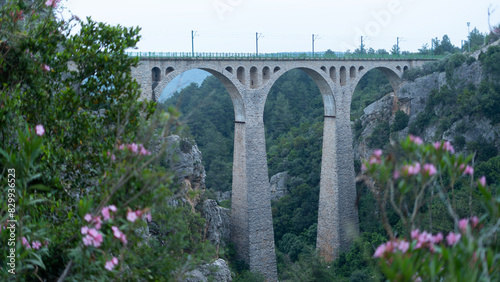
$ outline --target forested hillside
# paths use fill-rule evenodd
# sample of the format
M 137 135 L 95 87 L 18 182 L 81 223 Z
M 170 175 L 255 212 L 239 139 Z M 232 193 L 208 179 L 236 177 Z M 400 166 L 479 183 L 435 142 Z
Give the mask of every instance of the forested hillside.
M 269 172 L 269 176 L 286 171 L 290 176 L 287 185 L 290 194 L 272 203 L 273 220 L 280 278 L 292 279 L 306 268 L 314 271 L 321 263 L 314 255 L 316 236 L 323 122 L 323 104 L 319 89 L 308 75 L 299 70 L 292 70 L 283 75 L 271 89 L 266 103 L 264 116 Z M 447 78 L 447 84 L 435 90 L 431 96 L 422 101 L 425 106 L 422 112 L 409 115 L 403 111 L 391 109 L 386 118 L 368 125 L 362 109 L 380 99 L 393 103 L 391 96 L 387 96 L 392 90 L 389 82 L 379 70 L 373 70 L 366 74 L 358 85 L 353 97 L 351 110 L 354 144 L 365 142 L 369 153 L 380 148 L 401 156 L 402 150 L 393 142 L 409 134 L 419 135 L 436 128 L 428 128 L 437 124 L 439 132 L 443 133 L 452 127 L 464 127 L 468 117 L 479 116 L 486 118 L 492 125 L 498 124 L 499 85 L 496 79 L 500 62 L 498 47 L 493 47 L 479 57 L 479 61 L 458 53 L 405 74 L 408 83 L 434 73 L 444 72 Z M 192 136 L 199 146 L 207 173 L 207 187 L 212 190 L 228 192 L 231 188 L 231 168 L 233 144 L 233 128 L 234 114 L 229 94 L 215 77 L 210 76 L 200 85 L 193 84 L 174 95 L 162 106 L 177 105 L 187 126 L 184 134 Z M 319 272 L 313 275 L 327 279 L 382 277 L 372 258 L 374 248 L 388 237 L 379 218 L 379 208 L 369 188 L 358 182 L 358 202 L 361 236 L 349 253 L 343 254 L 333 264 L 330 272 Z M 499 163 L 498 144 L 478 141 L 465 142 L 459 134 L 452 134 L 452 144 L 463 153 L 477 153 L 476 162 L 478 173 L 485 174 L 489 183 L 498 183 Z M 446 231 L 453 229 L 453 223 L 444 211 L 445 206 L 435 200 L 431 209 L 423 210 L 418 222 L 426 227 L 432 218 L 431 232 Z M 461 216 L 480 212 L 480 206 L 474 202 L 470 204 L 470 194 L 466 186 L 466 180 L 462 179 L 454 193 L 453 198 Z M 481 69 L 483 76 L 476 78 L 481 81 L 477 86 L 467 84 L 461 88 L 460 76 L 452 76 L 455 68 L 465 69 L 472 64 Z M 400 234 L 404 234 L 400 220 L 396 213 L 388 208 L 388 219 Z M 457 48 L 448 48 L 449 39 L 445 36 L 442 43 L 436 39 L 439 52 L 458 52 Z M 447 136 L 438 133 L 427 136 L 426 141 L 437 141 Z M 361 169 L 361 159 L 354 159 L 357 174 Z

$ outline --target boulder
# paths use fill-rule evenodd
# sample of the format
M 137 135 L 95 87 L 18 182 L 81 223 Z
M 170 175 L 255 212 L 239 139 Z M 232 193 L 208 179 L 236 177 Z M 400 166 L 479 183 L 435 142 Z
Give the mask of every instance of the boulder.
M 205 230 L 205 238 L 211 242 L 215 246 L 218 253 L 220 247 L 224 247 L 229 239 L 230 237 L 230 211 L 229 209 L 218 206 L 216 201 L 212 199 L 208 199 L 203 202 L 203 207 L 201 212 L 202 216 L 206 221 Z
M 270 196 L 272 201 L 278 200 L 283 197 L 289 194 L 289 192 L 286 186 L 286 184 L 289 178 L 288 172 L 282 172 L 272 176 L 270 180 Z
M 231 272 L 228 265 L 225 260 L 219 259 L 212 263 L 200 266 L 196 269 L 187 273 L 186 276 L 185 282 L 203 282 L 212 281 L 225 282 L 232 281 Z

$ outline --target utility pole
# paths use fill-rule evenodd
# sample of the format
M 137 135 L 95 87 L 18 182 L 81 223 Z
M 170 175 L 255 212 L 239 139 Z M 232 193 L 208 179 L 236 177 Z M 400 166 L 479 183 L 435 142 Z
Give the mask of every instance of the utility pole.
M 397 37 L 397 47 L 396 52 L 397 50 L 397 54 L 399 57 L 399 37 Z
M 470 54 L 470 22 L 467 22 L 468 30 L 468 51 Z
M 194 37 L 198 35 L 197 31 L 193 31 L 192 29 L 191 33 L 192 43 L 192 57 L 194 57 Z
M 315 51 L 314 50 L 315 40 L 319 38 L 318 37 L 319 35 L 312 34 L 312 55 L 314 59 L 314 55 Z
M 361 56 L 363 53 L 363 47 L 364 49 L 363 42 L 363 36 L 361 36 L 361 41 L 360 50 Z
M 434 41 L 432 38 L 431 43 L 431 55 L 433 58 L 433 49 Z
M 258 40 L 262 35 L 262 33 L 260 33 L 256 32 L 256 56 L 258 56 Z

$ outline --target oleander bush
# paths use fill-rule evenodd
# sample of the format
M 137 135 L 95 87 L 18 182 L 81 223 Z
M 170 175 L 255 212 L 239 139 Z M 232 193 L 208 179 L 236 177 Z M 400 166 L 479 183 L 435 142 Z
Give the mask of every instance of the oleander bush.
M 389 154 L 384 156 L 382 150 L 376 150 L 370 159 L 363 163 L 363 169 L 368 177 L 367 182 L 377 200 L 382 215 L 384 228 L 389 236 L 389 241 L 378 246 L 373 257 L 379 258 L 379 264 L 384 275 L 391 281 L 496 281 L 500 279 L 499 274 L 500 243 L 498 239 L 498 232 L 500 225 L 500 202 L 497 191 L 488 186 L 485 175 L 474 181 L 474 169 L 471 164 L 472 156 L 456 155 L 450 142 L 437 142 L 425 145 L 419 137 L 410 136 L 400 144 L 407 155 L 402 161 Z M 436 205 L 432 202 L 441 201 L 452 222 L 452 230 L 447 233 L 433 232 L 432 219 L 425 224 L 421 221 L 422 211 Z M 469 182 L 470 195 L 468 208 L 456 206 L 456 184 L 464 180 Z M 395 229 L 389 222 L 385 208 L 388 204 L 399 215 L 403 228 Z M 483 206 L 485 213 L 479 216 L 473 215 L 472 199 Z M 464 208 L 466 208 L 468 216 L 460 218 Z M 431 212 L 425 216 L 440 216 Z
M 8 1 L 0 7 L 0 239 L 0 261 L 9 262 L 0 264 L 0 280 L 38 280 L 53 281 L 64 278 L 68 281 L 157 279 L 178 280 L 196 264 L 209 259 L 214 252 L 201 237 L 204 220 L 183 206 L 166 205 L 167 200 L 177 197 L 172 173 L 159 166 L 159 159 L 163 157 L 166 149 L 161 142 L 176 122 L 179 114 L 174 110 L 158 111 L 155 102 L 139 101 L 139 84 L 131 77 L 131 68 L 138 64 L 138 59 L 127 56 L 126 50 L 134 47 L 140 38 L 138 28 L 129 28 L 98 23 L 89 18 L 83 20 L 73 17 L 66 19 L 61 16 L 58 0 L 35 0 L 31 1 Z M 150 221 L 161 223 L 163 232 L 151 237 L 147 229 Z

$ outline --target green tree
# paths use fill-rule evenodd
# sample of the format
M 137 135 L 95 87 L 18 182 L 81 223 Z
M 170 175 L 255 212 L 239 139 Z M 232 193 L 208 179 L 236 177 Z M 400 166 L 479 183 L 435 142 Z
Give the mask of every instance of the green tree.
M 196 263 L 210 257 L 210 247 L 200 240 L 202 219 L 183 207 L 160 206 L 177 191 L 172 184 L 172 174 L 159 166 L 159 160 L 165 152 L 165 145 L 153 152 L 153 144 L 159 144 L 178 115 L 175 111 L 157 112 L 154 102 L 139 102 L 140 87 L 132 77 L 131 68 L 137 66 L 139 60 L 127 55 L 126 50 L 135 46 L 139 39 L 139 28 L 129 28 L 73 18 L 69 22 L 57 18 L 57 1 L 10 1 L 0 7 L 0 167 L 2 171 L 0 178 L 0 226 L 5 226 L 8 215 L 12 213 L 18 224 L 15 251 L 17 280 L 30 280 L 135 280 L 146 277 L 177 280 Z M 154 238 L 145 240 L 139 230 L 145 230 L 147 223 L 136 218 L 148 214 L 153 210 L 154 220 L 166 220 L 169 227 L 156 242 Z M 4 259 L 11 252 L 3 242 L 0 247 L 0 254 Z M 12 280 L 2 263 L 0 274 L 1 280 Z M 9 233 L 4 230 L 0 234 L 0 241 L 7 242 Z M 15 191 L 10 190 L 12 174 L 16 179 Z M 8 205 L 9 199 L 15 198 L 15 212 Z M 73 25 L 79 26 L 78 32 L 70 32 Z

